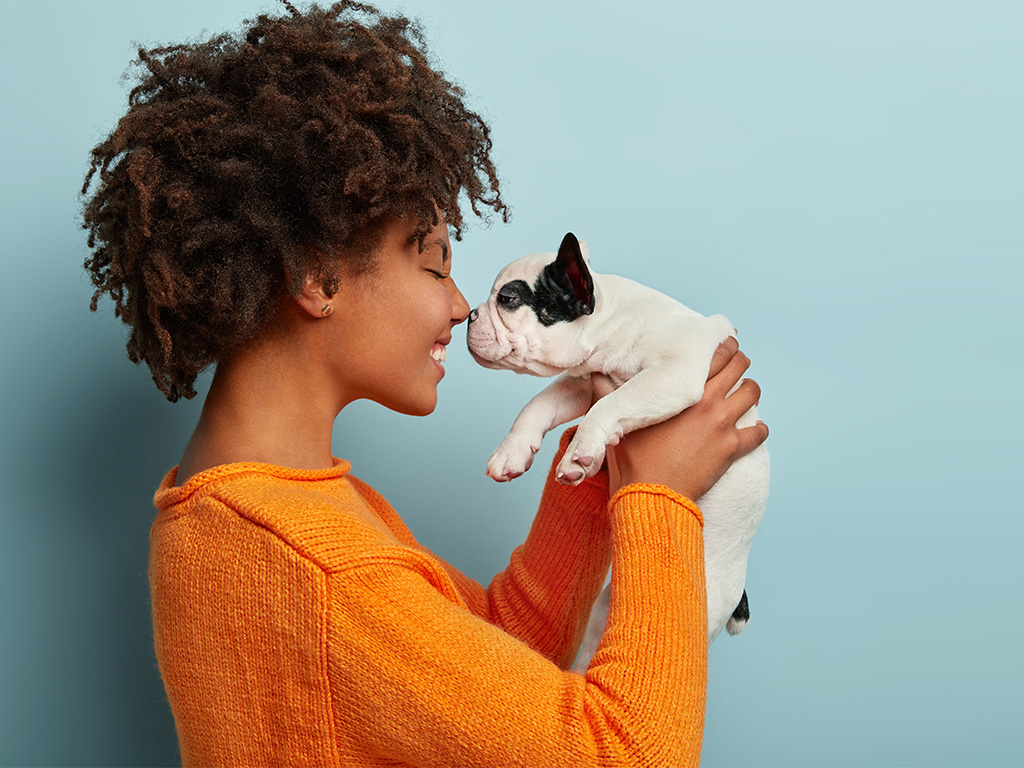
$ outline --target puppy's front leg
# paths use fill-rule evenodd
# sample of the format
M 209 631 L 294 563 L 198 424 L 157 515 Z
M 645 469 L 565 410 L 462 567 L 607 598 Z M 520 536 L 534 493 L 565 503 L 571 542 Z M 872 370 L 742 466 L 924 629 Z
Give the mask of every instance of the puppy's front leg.
M 526 405 L 517 417 L 509 433 L 488 461 L 487 475 L 500 482 L 516 478 L 529 469 L 546 433 L 557 426 L 577 418 L 587 412 L 592 400 L 592 384 L 589 376 L 579 377 L 563 374 L 537 395 Z
M 624 434 L 663 421 L 693 405 L 702 397 L 707 374 L 715 349 L 732 331 L 732 325 L 721 314 L 701 319 L 698 325 L 689 329 L 686 346 L 649 363 L 614 391 L 594 404 L 584 418 L 557 469 L 558 479 L 565 484 L 574 485 L 595 474 L 602 465 L 607 445 L 616 445 Z

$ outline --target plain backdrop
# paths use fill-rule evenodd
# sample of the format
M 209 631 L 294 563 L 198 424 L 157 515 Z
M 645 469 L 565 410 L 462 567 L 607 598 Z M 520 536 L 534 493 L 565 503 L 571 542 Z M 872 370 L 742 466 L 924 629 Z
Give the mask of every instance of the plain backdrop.
M 473 305 L 483 300 L 499 267 L 520 254 L 554 249 L 569 229 L 589 241 L 593 267 L 649 283 L 703 312 L 732 318 L 763 391 L 760 412 L 772 429 L 773 487 L 747 577 L 753 620 L 743 636 L 723 636 L 711 647 L 705 766 L 1007 766 L 1024 764 L 1020 602 L 1022 309 L 1024 230 L 1024 2 L 388 2 L 421 20 L 436 60 L 492 124 L 496 159 L 514 220 L 473 226 L 454 248 L 454 276 Z M 125 334 L 107 302 L 91 315 L 79 194 L 90 148 L 105 138 L 126 106 L 125 72 L 137 48 L 231 29 L 273 4 L 268 1 L 0 2 L 0 247 L 2 254 L 0 436 L 0 765 L 172 765 L 178 758 L 174 730 L 152 651 L 146 567 L 152 491 L 181 454 L 202 399 L 170 405 L 124 353 Z M 488 581 L 526 534 L 555 439 L 551 435 L 533 472 L 501 487 L 483 476 L 486 459 L 541 380 L 478 368 L 456 342 L 434 416 L 415 420 L 360 402 L 338 418 L 333 448 L 394 504 L 424 544 L 483 582 Z

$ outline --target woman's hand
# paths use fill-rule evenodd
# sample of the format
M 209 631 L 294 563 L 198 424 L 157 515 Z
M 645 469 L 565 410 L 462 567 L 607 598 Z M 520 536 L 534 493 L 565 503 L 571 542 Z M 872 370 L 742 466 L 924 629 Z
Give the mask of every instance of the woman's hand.
M 762 422 L 747 428 L 737 428 L 736 421 L 760 399 L 760 388 L 752 379 L 746 379 L 732 395 L 727 395 L 750 365 L 749 359 L 739 351 L 737 339 L 730 337 L 714 353 L 702 400 L 668 420 L 628 434 L 614 448 L 610 447 L 606 454 L 610 476 L 610 490 L 612 494 L 622 486 L 637 483 L 663 484 L 694 501 L 710 489 L 735 461 L 753 450 L 768 438 L 768 427 Z M 615 389 L 607 377 L 596 373 L 593 377 L 595 396 L 601 398 Z

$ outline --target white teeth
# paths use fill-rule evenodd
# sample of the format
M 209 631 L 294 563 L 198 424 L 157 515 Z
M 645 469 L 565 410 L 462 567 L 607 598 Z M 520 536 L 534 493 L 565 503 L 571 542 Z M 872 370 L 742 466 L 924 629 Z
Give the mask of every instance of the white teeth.
M 431 356 L 435 361 L 440 362 L 446 362 L 446 348 L 443 346 L 439 346 L 441 347 L 436 348 L 431 351 Z

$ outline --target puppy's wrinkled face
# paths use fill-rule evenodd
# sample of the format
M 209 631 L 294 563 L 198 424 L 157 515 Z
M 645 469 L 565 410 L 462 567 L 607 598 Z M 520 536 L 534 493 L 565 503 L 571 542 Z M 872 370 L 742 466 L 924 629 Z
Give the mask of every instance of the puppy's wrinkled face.
M 581 325 L 595 309 L 594 282 L 587 263 L 586 245 L 569 233 L 564 238 L 558 253 L 542 253 L 523 257 L 506 266 L 498 275 L 488 300 L 471 313 L 467 333 L 468 346 L 474 358 L 483 366 L 496 369 L 507 369 L 540 376 L 553 376 L 581 363 L 578 341 Z

